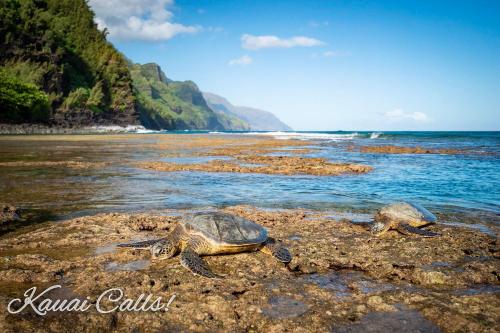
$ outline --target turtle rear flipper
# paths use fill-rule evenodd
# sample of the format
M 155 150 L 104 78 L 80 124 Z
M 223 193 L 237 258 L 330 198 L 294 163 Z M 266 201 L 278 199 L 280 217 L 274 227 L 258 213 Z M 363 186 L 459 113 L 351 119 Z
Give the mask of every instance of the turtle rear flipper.
M 406 235 L 416 234 L 425 237 L 433 237 L 440 236 L 440 234 L 422 229 L 417 228 L 413 227 L 408 224 L 400 224 L 397 226 L 397 230 L 403 234 Z
M 151 246 L 159 242 L 160 241 L 166 239 L 164 238 L 158 238 L 160 239 L 155 239 L 142 241 L 138 242 L 130 243 L 126 243 L 118 244 L 117 247 L 129 248 L 144 249 L 150 249 Z
M 260 250 L 264 253 L 271 255 L 277 259 L 279 261 L 284 263 L 288 263 L 292 260 L 292 256 L 287 248 L 286 248 L 272 238 L 268 238 L 268 239 L 265 244 L 264 244 Z
M 192 249 L 188 246 L 181 252 L 180 257 L 181 261 L 181 265 L 189 270 L 196 275 L 199 275 L 208 278 L 222 278 L 222 277 L 212 272 L 209 267 L 205 260 L 200 257 L 198 253 L 197 253 Z

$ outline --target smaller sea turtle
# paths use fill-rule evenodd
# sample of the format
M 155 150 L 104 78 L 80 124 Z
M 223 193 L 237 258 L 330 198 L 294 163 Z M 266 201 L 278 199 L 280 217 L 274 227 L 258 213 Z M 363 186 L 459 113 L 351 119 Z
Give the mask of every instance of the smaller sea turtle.
M 394 229 L 405 235 L 414 234 L 426 237 L 431 237 L 438 236 L 439 234 L 418 228 L 433 223 L 437 220 L 436 216 L 420 205 L 414 203 L 402 202 L 395 203 L 385 206 L 378 211 L 374 217 L 374 223 L 371 229 L 373 232 L 379 235 L 383 234 L 389 230 Z
M 209 278 L 215 278 L 220 277 L 211 271 L 206 262 L 199 256 L 220 254 L 237 253 L 258 250 L 273 256 L 280 262 L 289 263 L 292 257 L 287 249 L 267 235 L 267 229 L 247 219 L 229 214 L 218 212 L 200 212 L 191 215 L 181 221 L 166 238 L 126 244 L 119 244 L 118 247 L 129 247 L 145 249 L 150 249 L 153 259 L 164 259 L 171 258 L 180 252 L 181 264 L 195 274 Z

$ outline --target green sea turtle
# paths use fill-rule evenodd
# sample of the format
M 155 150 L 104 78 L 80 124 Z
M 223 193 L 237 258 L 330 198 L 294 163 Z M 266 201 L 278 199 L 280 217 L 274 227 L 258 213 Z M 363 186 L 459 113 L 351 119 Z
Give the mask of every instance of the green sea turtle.
M 374 218 L 374 223 L 371 229 L 373 232 L 379 235 L 383 234 L 389 230 L 394 229 L 406 235 L 415 234 L 426 237 L 431 237 L 438 236 L 439 234 L 418 228 L 433 223 L 437 220 L 436 216 L 420 205 L 414 203 L 402 202 L 395 203 L 385 206 L 377 212 Z
M 280 262 L 289 263 L 292 257 L 289 251 L 273 239 L 269 237 L 265 228 L 247 219 L 229 214 L 218 212 L 201 212 L 190 215 L 181 221 L 167 237 L 161 239 L 151 240 L 135 243 L 121 244 L 117 246 L 149 249 L 154 259 L 164 259 L 174 257 L 179 251 L 182 266 L 190 270 L 195 274 L 209 278 L 221 277 L 212 272 L 205 261 L 199 256 L 220 254 L 237 253 L 258 250 L 273 256 Z

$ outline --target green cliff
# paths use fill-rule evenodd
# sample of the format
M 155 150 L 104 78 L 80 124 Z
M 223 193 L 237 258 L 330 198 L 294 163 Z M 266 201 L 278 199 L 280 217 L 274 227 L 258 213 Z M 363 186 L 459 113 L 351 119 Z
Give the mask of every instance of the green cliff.
M 147 128 L 160 129 L 248 130 L 250 126 L 246 120 L 233 114 L 209 107 L 202 93 L 193 81 L 180 82 L 169 80 L 157 64 L 133 65 L 106 40 L 106 30 L 99 31 L 94 21 L 94 13 L 90 10 L 86 0 L 0 0 L 0 126 L 15 124 L 45 126 L 56 128 L 77 128 L 95 125 L 143 125 Z
M 0 123 L 42 123 L 69 127 L 96 124 L 115 124 L 122 125 L 138 123 L 138 118 L 134 102 L 131 77 L 124 58 L 106 39 L 106 32 L 99 31 L 94 21 L 94 14 L 89 8 L 85 0 L 0 0 Z
M 155 129 L 196 129 L 219 130 L 249 130 L 248 124 L 236 117 L 212 110 L 208 106 L 201 92 L 193 81 L 180 82 L 169 80 L 159 66 L 153 63 L 143 65 L 135 64 L 130 66 L 130 70 L 133 80 L 141 122 L 145 127 Z

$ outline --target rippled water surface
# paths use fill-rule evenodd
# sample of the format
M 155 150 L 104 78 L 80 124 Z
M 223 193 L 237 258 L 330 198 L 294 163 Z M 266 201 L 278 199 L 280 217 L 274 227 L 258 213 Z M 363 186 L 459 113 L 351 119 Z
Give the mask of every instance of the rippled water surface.
M 498 219 L 500 212 L 500 132 L 402 132 L 386 133 L 364 132 L 295 133 L 232 133 L 178 134 L 180 140 L 189 140 L 193 136 L 234 138 L 235 142 L 248 135 L 269 136 L 288 139 L 308 140 L 311 147 L 320 148 L 305 156 L 326 158 L 332 161 L 354 162 L 373 166 L 374 170 L 368 174 L 330 177 L 302 176 L 285 176 L 233 173 L 180 172 L 168 173 L 145 170 L 134 167 L 133 162 L 145 160 L 168 161 L 179 163 L 203 163 L 216 157 L 168 156 L 168 150 L 159 150 L 151 146 L 164 134 L 120 135 L 94 136 L 38 136 L 0 137 L 0 162 L 31 161 L 83 161 L 92 163 L 105 162 L 105 166 L 81 169 L 40 166 L 0 166 L 0 195 L 3 201 L 58 217 L 72 216 L 100 211 L 154 210 L 168 208 L 186 208 L 193 209 L 210 206 L 220 207 L 229 205 L 246 204 L 267 208 L 307 208 L 361 214 L 370 213 L 382 204 L 397 200 L 411 200 L 437 211 L 483 214 L 493 221 Z M 450 155 L 430 154 L 385 154 L 363 153 L 348 147 L 365 145 L 392 145 L 463 149 L 470 153 Z

